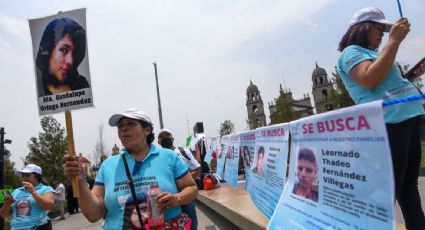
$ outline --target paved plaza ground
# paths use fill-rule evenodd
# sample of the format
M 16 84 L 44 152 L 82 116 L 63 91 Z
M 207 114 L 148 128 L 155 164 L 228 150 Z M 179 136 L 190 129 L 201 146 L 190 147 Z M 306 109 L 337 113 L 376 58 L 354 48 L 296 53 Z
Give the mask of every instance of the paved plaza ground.
M 199 220 L 199 229 L 205 230 L 238 229 L 238 227 L 234 225 L 201 203 L 198 203 L 197 211 Z M 102 230 L 101 221 L 95 223 L 91 223 L 87 221 L 81 213 L 71 215 L 67 215 L 65 220 L 58 221 L 54 221 L 53 228 L 63 230 L 78 230 L 82 229 L 89 230 Z M 419 177 L 419 190 L 421 194 L 421 201 L 422 207 L 425 207 L 425 177 Z M 396 206 L 397 230 L 404 230 L 404 221 L 399 208 L 397 204 Z

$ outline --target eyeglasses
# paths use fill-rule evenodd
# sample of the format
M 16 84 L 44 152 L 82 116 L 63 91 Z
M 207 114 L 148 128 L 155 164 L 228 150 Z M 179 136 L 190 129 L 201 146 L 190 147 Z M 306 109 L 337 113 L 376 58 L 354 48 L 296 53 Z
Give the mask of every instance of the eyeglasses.
M 32 175 L 32 173 L 22 173 L 21 176 L 23 177 L 27 177 Z

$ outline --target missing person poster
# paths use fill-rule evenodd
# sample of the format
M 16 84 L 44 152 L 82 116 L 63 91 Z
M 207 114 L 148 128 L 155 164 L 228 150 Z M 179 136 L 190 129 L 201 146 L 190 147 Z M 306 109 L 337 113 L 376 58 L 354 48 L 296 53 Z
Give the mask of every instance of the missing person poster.
M 229 144 L 226 153 L 225 157 L 226 157 L 224 174 L 224 178 L 225 180 L 236 188 L 237 188 L 238 177 L 239 167 L 239 161 L 241 153 L 241 147 L 240 143 L 239 134 L 232 134 L 229 138 Z
M 220 138 L 219 136 L 217 137 L 209 137 L 205 138 L 207 152 L 205 156 L 204 161 L 210 165 L 212 164 L 212 159 L 215 158 L 216 158 L 220 143 Z M 215 157 L 212 156 L 214 155 Z
M 240 133 L 240 138 L 242 153 L 243 164 L 245 176 L 245 187 L 246 191 L 250 192 L 251 179 L 252 175 L 251 167 L 253 160 L 254 156 L 255 142 L 255 131 L 253 130 L 254 131 L 249 131 Z
M 227 150 L 229 145 L 230 137 L 229 135 L 226 135 L 221 138 L 221 144 L 219 147 L 217 155 L 217 176 L 218 176 L 222 179 L 224 179 L 224 170 Z
M 47 17 L 29 20 L 30 31 L 32 39 L 34 63 L 35 63 L 35 74 L 39 114 L 43 115 L 56 113 L 94 106 L 93 101 L 89 69 L 87 42 L 86 12 L 85 8 L 66 12 L 60 12 L 56 15 Z
M 394 187 L 391 157 L 385 125 L 383 119 L 382 100 L 371 103 L 359 105 L 305 118 L 290 123 L 291 139 L 290 165 L 288 174 L 288 181 L 285 185 L 284 190 L 268 227 L 270 229 L 394 229 Z
M 250 194 L 254 203 L 261 212 L 269 219 L 272 215 L 279 200 L 286 178 L 286 173 L 288 154 L 289 125 L 286 123 L 259 128 L 255 130 L 255 146 L 254 159 L 251 168 L 251 177 Z

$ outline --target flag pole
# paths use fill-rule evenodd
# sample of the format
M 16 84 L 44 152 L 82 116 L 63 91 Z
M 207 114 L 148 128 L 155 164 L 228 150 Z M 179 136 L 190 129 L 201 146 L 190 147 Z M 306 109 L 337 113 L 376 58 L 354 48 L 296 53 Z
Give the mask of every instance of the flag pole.
M 403 17 L 403 14 L 401 6 L 400 0 L 397 0 L 398 7 L 399 11 L 400 17 Z

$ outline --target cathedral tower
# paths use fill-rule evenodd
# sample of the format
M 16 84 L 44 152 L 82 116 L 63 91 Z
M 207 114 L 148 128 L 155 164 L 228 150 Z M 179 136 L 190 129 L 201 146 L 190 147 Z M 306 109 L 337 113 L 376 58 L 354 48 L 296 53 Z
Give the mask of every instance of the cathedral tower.
M 250 128 L 250 129 L 254 129 L 258 127 L 266 126 L 266 117 L 264 111 L 264 105 L 259 91 L 256 85 L 254 85 L 251 80 L 246 92 L 247 96 L 246 103 L 248 114 L 248 120 Z
M 317 61 L 316 63 L 316 67 L 313 71 L 312 75 L 313 87 L 312 86 L 313 96 L 314 102 L 317 114 L 332 110 L 333 110 L 334 107 L 333 102 L 331 97 L 331 93 L 333 86 L 332 82 L 328 79 L 326 71 L 322 68 L 318 66 Z

